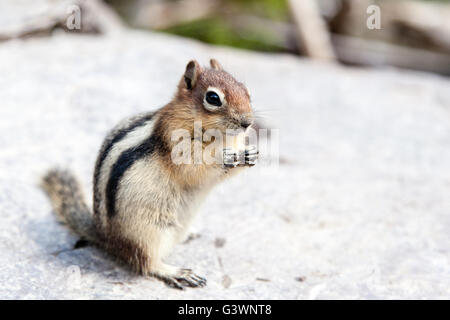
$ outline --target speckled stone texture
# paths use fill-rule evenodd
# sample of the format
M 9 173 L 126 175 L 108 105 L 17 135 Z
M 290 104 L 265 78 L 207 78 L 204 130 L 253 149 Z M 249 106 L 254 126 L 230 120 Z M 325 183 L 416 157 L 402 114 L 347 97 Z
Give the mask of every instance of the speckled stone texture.
M 50 37 L 0 43 L 0 298 L 41 299 L 212 299 L 216 298 L 307 299 L 345 298 L 379 299 L 404 298 L 450 298 L 450 80 L 438 76 L 390 69 L 380 70 L 346 68 L 313 63 L 293 56 L 260 54 L 206 46 L 192 41 L 159 34 L 125 31 L 113 36 L 94 36 L 57 33 Z M 123 117 L 162 106 L 169 101 L 189 59 L 195 58 L 205 65 L 210 57 L 215 57 L 251 90 L 255 109 L 274 128 L 279 129 L 280 166 L 272 170 L 257 166 L 215 188 L 202 207 L 193 230 L 201 236 L 176 248 L 168 262 L 190 268 L 208 278 L 208 286 L 201 289 L 173 290 L 156 280 L 133 275 L 95 248 L 72 249 L 78 238 L 56 221 L 48 200 L 38 187 L 39 178 L 50 166 L 68 166 L 79 177 L 90 201 L 93 169 L 97 151 L 106 132 Z

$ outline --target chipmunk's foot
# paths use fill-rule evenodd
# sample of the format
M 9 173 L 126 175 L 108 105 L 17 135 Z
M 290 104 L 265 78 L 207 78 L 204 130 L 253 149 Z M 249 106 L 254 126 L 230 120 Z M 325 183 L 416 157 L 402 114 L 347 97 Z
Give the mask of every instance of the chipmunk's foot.
M 182 290 L 186 287 L 202 287 L 206 286 L 207 280 L 204 278 L 197 275 L 190 269 L 179 269 L 176 273 L 172 275 L 159 273 L 154 273 L 153 276 L 160 280 L 164 282 L 170 287 L 176 289 Z
M 202 287 L 206 286 L 207 280 L 204 278 L 195 274 L 191 269 L 181 269 L 179 274 L 176 276 L 176 280 L 180 282 L 184 285 L 190 287 Z

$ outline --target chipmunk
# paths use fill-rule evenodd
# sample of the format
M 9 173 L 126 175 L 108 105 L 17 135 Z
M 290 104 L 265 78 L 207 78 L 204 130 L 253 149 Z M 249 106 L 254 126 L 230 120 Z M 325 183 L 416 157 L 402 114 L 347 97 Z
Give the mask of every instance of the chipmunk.
M 99 152 L 95 167 L 93 183 L 93 214 L 86 204 L 79 184 L 73 175 L 65 170 L 53 169 L 42 178 L 42 187 L 50 197 L 54 210 L 71 229 L 83 239 L 105 249 L 110 254 L 128 265 L 139 274 L 155 277 L 175 288 L 206 286 L 206 280 L 190 270 L 169 265 L 162 261 L 172 250 L 175 244 L 184 241 L 188 235 L 188 228 L 201 202 L 214 185 L 245 167 L 254 165 L 259 153 L 253 145 L 244 150 L 244 158 L 241 162 L 235 151 L 224 148 L 223 163 L 176 164 L 172 161 L 171 154 L 176 142 L 171 137 L 173 131 L 181 128 L 193 133 L 195 121 L 201 120 L 203 129 L 216 129 L 226 135 L 228 129 L 246 129 L 252 125 L 254 119 L 248 89 L 223 69 L 217 60 L 210 59 L 210 68 L 202 68 L 196 60 L 189 61 L 173 100 L 159 110 L 132 117 L 121 122 L 107 135 Z M 207 144 L 202 143 L 203 151 Z M 190 143 L 195 144 L 194 138 Z

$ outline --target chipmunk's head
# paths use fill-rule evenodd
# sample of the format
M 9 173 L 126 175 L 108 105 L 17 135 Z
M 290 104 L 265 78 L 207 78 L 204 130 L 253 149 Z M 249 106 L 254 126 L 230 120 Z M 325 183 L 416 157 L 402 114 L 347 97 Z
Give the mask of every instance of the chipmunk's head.
M 211 68 L 202 68 L 197 61 L 193 60 L 188 63 L 184 76 L 180 83 L 178 97 L 185 102 L 189 101 L 192 103 L 191 107 L 195 108 L 196 115 L 202 120 L 202 124 L 205 129 L 217 129 L 225 133 L 227 129 L 238 130 L 246 130 L 253 122 L 253 116 L 250 99 L 250 95 L 246 86 L 238 81 L 223 69 L 216 59 L 211 59 L 210 64 Z

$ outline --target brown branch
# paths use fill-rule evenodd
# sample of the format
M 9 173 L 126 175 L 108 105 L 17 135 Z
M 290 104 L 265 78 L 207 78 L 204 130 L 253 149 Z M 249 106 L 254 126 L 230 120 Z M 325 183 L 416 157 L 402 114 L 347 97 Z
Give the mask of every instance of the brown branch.
M 221 2 L 220 0 L 182 0 L 173 2 L 159 1 L 154 2 L 150 1 L 138 1 L 135 5 L 131 19 L 133 26 L 155 29 L 162 29 L 194 20 L 206 17 L 217 11 Z
M 303 47 L 307 56 L 318 59 L 330 61 L 334 61 L 336 60 L 332 45 L 330 40 L 330 36 L 325 23 L 321 16 L 320 11 L 315 0 L 289 0 L 288 3 L 297 29 L 298 41 L 301 47 Z

